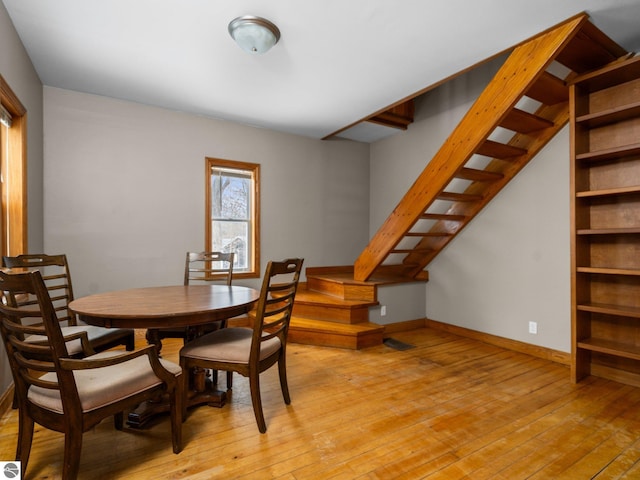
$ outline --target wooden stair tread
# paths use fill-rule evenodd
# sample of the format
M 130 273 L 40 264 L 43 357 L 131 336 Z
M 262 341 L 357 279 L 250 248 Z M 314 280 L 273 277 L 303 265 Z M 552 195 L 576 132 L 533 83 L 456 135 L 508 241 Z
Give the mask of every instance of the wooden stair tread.
M 526 154 L 527 153 L 526 149 L 515 147 L 511 145 L 501 143 L 490 140 L 486 140 L 480 145 L 476 151 L 476 154 L 494 158 L 506 159 Z
M 321 273 L 314 273 L 315 267 L 312 269 L 307 269 L 307 280 L 311 277 L 322 279 L 326 281 L 340 283 L 347 285 L 366 286 L 373 286 L 406 283 L 417 281 L 415 279 L 404 276 L 391 274 L 390 273 L 380 272 L 365 281 L 360 281 L 353 278 L 353 270 L 350 272 L 340 272 L 332 273 L 328 271 Z
M 491 182 L 501 180 L 504 176 L 503 174 L 499 173 L 465 167 L 462 167 L 455 175 L 455 177 L 468 180 L 482 182 Z
M 471 202 L 476 201 L 480 201 L 484 198 L 479 194 L 468 194 L 464 193 L 452 192 L 442 191 L 444 192 L 439 193 L 437 197 L 438 199 L 448 201 Z
M 526 93 L 527 96 L 544 104 L 549 105 L 554 105 L 559 103 L 568 102 L 569 98 L 568 89 L 565 82 L 545 71 L 530 87 Z
M 524 111 L 515 108 L 510 111 L 500 124 L 504 128 L 510 129 L 510 130 L 522 133 L 528 133 L 533 132 L 547 128 L 553 127 L 553 122 Z

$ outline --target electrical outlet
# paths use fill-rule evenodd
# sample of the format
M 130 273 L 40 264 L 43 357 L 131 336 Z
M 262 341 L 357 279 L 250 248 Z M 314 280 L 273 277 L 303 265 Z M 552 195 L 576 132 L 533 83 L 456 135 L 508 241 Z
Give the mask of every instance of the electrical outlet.
M 537 322 L 531 321 L 529 323 L 529 333 L 532 334 L 537 334 Z
M 380 309 L 380 315 L 382 316 L 386 316 L 386 306 L 384 305 L 382 305 Z

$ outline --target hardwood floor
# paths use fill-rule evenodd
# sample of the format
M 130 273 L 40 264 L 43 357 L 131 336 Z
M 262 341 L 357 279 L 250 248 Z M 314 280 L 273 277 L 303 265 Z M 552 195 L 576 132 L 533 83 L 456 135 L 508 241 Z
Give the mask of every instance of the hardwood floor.
M 172 455 L 168 417 L 145 430 L 116 432 L 110 420 L 84 435 L 80 479 L 269 479 L 304 480 L 349 479 L 581 479 L 640 478 L 640 389 L 592 377 L 577 385 L 570 384 L 568 367 L 435 330 L 424 329 L 394 334 L 393 338 L 416 345 L 405 352 L 382 346 L 357 351 L 289 344 L 288 367 L 292 405 L 286 406 L 282 400 L 275 368 L 262 375 L 263 402 L 268 431 L 262 436 L 255 425 L 246 378 L 234 376 L 234 391 L 228 404 L 221 409 L 203 406 L 192 410 L 184 424 L 184 452 Z M 26 479 L 59 479 L 63 445 L 62 435 L 37 428 Z M 9 411 L 0 421 L 0 461 L 13 459 L 17 429 L 16 411 Z M 179 342 L 165 342 L 164 357 L 176 359 Z

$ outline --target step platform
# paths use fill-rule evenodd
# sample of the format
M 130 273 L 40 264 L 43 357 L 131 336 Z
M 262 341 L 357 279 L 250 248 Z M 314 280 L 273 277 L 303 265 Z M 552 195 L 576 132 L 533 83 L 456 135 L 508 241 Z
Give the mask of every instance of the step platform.
M 353 324 L 345 324 L 298 317 L 293 316 L 291 320 L 288 336 L 288 341 L 294 343 L 352 349 L 356 350 L 382 344 L 385 327 L 380 325 L 368 322 Z

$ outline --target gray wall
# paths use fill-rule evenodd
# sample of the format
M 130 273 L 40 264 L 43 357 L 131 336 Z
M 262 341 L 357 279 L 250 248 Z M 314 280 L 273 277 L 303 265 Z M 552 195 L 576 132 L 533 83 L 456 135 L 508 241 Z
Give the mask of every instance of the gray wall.
M 428 267 L 430 279 L 426 287 L 426 313 L 431 319 L 491 334 L 563 351 L 570 352 L 569 165 L 569 139 L 566 127 L 485 209 Z M 477 69 L 431 92 L 416 106 L 417 120 L 406 133 L 376 143 L 371 146 L 371 217 L 370 228 L 373 235 L 472 104 L 497 69 L 499 63 L 493 62 Z M 530 320 L 538 323 L 538 335 L 527 333 Z
M 42 85 L 36 72 L 17 34 L 2 2 L 0 2 L 0 74 L 10 86 L 21 102 L 27 110 L 27 145 L 28 163 L 27 167 L 28 209 L 28 243 L 30 251 L 41 251 L 43 247 L 43 206 L 42 202 L 43 148 Z M 11 374 L 3 347 L 0 344 L 0 395 L 5 392 L 11 381 Z
M 64 252 L 68 255 L 77 297 L 97 292 L 133 287 L 176 284 L 182 281 L 184 252 L 204 249 L 205 156 L 261 163 L 261 259 L 263 268 L 268 260 L 296 256 L 305 257 L 305 266 L 351 265 L 368 241 L 369 203 L 369 145 L 345 140 L 322 141 L 91 95 L 45 87 L 45 250 L 51 253 Z M 258 279 L 237 282 L 257 286 Z
M 27 110 L 27 146 L 28 164 L 27 168 L 28 206 L 28 241 L 29 249 L 33 251 L 40 251 L 43 247 L 43 104 L 42 84 L 13 26 L 3 4 L 0 1 L 0 73 Z

